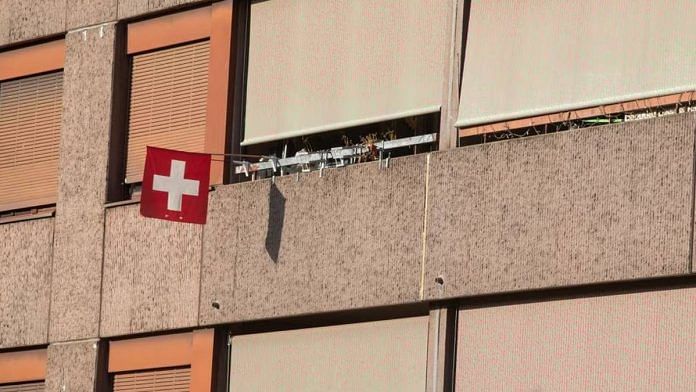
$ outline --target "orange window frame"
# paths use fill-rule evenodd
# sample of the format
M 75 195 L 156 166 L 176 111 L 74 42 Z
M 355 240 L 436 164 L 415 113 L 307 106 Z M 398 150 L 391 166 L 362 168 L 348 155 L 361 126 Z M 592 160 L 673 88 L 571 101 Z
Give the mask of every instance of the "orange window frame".
M 121 372 L 140 371 L 181 366 L 191 366 L 191 378 L 190 391 L 201 392 L 211 392 L 213 377 L 214 329 L 204 329 L 191 332 L 121 340 L 114 340 L 109 342 L 108 360 L 108 374 Z
M 25 47 L 17 49 L 0 52 L 0 83 L 5 81 L 63 69 L 65 60 L 65 43 L 64 39 L 60 39 L 44 43 Z M 8 205 L 0 205 L 0 212 L 3 212 L 49 204 L 55 204 L 57 200 L 57 194 L 56 197 L 37 199 L 31 199 Z
M 36 349 L 34 350 L 28 350 L 0 353 L 0 384 L 18 383 L 44 381 L 46 375 L 47 349 Z
M 61 39 L 44 43 L 7 51 L 0 53 L 0 82 L 11 79 L 47 72 L 63 69 L 65 58 L 65 41 Z
M 128 24 L 127 29 L 126 52 L 128 56 L 147 51 L 154 50 L 207 38 L 210 40 L 210 54 L 208 78 L 208 90 L 206 116 L 205 152 L 217 155 L 221 158 L 225 151 L 225 144 L 228 120 L 228 95 L 230 80 L 231 46 L 232 42 L 232 0 L 224 0 L 205 7 Z M 210 185 L 223 184 L 224 166 L 224 159 L 213 159 L 211 166 Z

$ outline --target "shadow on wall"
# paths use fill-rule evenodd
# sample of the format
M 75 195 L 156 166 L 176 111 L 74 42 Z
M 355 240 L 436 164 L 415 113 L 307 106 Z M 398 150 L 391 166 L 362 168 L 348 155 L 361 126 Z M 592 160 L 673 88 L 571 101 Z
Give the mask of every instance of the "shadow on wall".
M 265 243 L 265 247 L 270 258 L 276 263 L 278 262 L 278 258 L 281 241 L 283 225 L 284 224 L 285 206 L 286 199 L 275 184 L 271 184 L 269 194 L 268 225 Z

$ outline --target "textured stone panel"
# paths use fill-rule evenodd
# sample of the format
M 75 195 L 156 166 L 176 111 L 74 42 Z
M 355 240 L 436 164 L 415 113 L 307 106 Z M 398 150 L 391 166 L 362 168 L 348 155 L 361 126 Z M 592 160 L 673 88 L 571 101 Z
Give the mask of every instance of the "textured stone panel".
M 427 252 L 425 288 L 427 298 L 448 297 L 688 273 L 693 185 L 694 139 L 696 115 L 679 115 L 654 119 L 475 146 L 433 154 L 431 160 L 427 214 Z M 434 281 L 440 276 L 445 280 L 442 287 Z
M 118 20 L 128 18 L 148 13 L 148 0 L 118 0 Z
M 120 19 L 129 18 L 142 15 L 149 13 L 186 6 L 186 5 L 200 3 L 202 4 L 211 2 L 208 0 L 118 0 L 118 18 Z
M 93 25 L 116 20 L 117 16 L 117 5 L 118 0 L 67 0 L 67 18 L 66 22 L 67 30 Z
M 36 220 L 0 225 L 0 348 L 43 344 L 47 343 L 50 290 L 51 259 L 53 236 L 53 218 Z
M 61 131 L 59 169 L 59 193 L 57 205 L 50 333 L 50 342 L 79 339 L 98 336 L 101 271 L 103 240 L 104 210 L 109 136 L 110 131 L 112 76 L 115 30 L 113 24 L 100 28 L 90 29 L 84 32 L 68 34 L 66 38 L 66 58 L 64 82 L 63 121 Z
M 421 237 L 423 221 L 425 174 L 425 155 L 393 160 L 391 168 L 380 171 L 376 163 L 323 171 L 323 178 L 316 172 L 299 176 L 299 182 L 294 175 L 276 179 L 275 185 L 269 180 L 218 188 L 211 196 L 208 224 L 205 228 L 200 324 L 275 317 L 418 301 L 421 270 Z M 219 301 L 220 310 L 210 306 L 213 301 Z
M 456 387 L 459 391 L 690 391 L 696 384 L 696 305 L 696 287 L 684 289 L 514 305 L 459 311 L 457 352 Z
M 40 1 L 26 0 L 4 0 L 9 11 L 9 20 L 7 43 L 12 43 L 39 38 L 64 32 L 66 24 L 66 0 L 44 0 Z
M 11 0 L 0 0 L 0 46 L 5 45 L 9 43 L 10 17 L 10 10 Z
M 45 386 L 45 392 L 65 392 L 69 391 L 82 392 L 88 392 L 95 391 L 97 374 L 98 346 L 98 340 L 93 339 L 67 343 L 60 343 L 49 345 L 47 351 L 47 362 Z
M 198 316 L 202 226 L 140 217 L 139 204 L 107 209 L 106 236 L 104 264 L 101 337 L 196 326 Z

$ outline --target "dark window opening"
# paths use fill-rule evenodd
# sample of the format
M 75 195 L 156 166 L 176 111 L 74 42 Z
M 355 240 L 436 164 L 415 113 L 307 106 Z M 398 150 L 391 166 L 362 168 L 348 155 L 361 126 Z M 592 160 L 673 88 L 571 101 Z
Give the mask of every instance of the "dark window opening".
M 556 122 L 501 131 L 478 134 L 461 138 L 459 145 L 464 146 L 480 144 L 504 140 L 508 140 L 526 137 L 553 133 L 570 131 L 604 125 L 622 123 L 667 116 L 691 112 L 696 112 L 696 102 L 686 102 L 675 105 L 671 105 L 655 107 L 640 110 L 596 116 L 587 118 Z

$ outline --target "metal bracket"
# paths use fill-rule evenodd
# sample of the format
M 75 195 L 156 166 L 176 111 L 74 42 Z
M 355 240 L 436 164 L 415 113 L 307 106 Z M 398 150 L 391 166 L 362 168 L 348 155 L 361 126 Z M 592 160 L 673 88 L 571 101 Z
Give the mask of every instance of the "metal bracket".
M 236 174 L 245 174 L 248 178 L 249 174 L 270 169 L 275 173 L 279 169 L 284 172 L 283 168 L 300 166 L 302 172 L 311 172 L 313 166 L 320 171 L 320 176 L 324 175 L 322 170 L 331 167 L 341 167 L 357 161 L 359 157 L 371 150 L 365 144 L 346 147 L 338 147 L 327 150 L 309 153 L 305 152 L 298 153 L 293 157 L 281 158 L 267 157 L 268 161 L 253 163 L 246 161 L 234 161 Z M 384 153 L 390 150 L 403 147 L 434 143 L 437 139 L 437 133 L 423 135 L 392 140 L 382 141 L 375 145 L 379 153 L 379 169 L 383 168 Z M 389 167 L 390 153 L 384 163 L 385 169 Z

